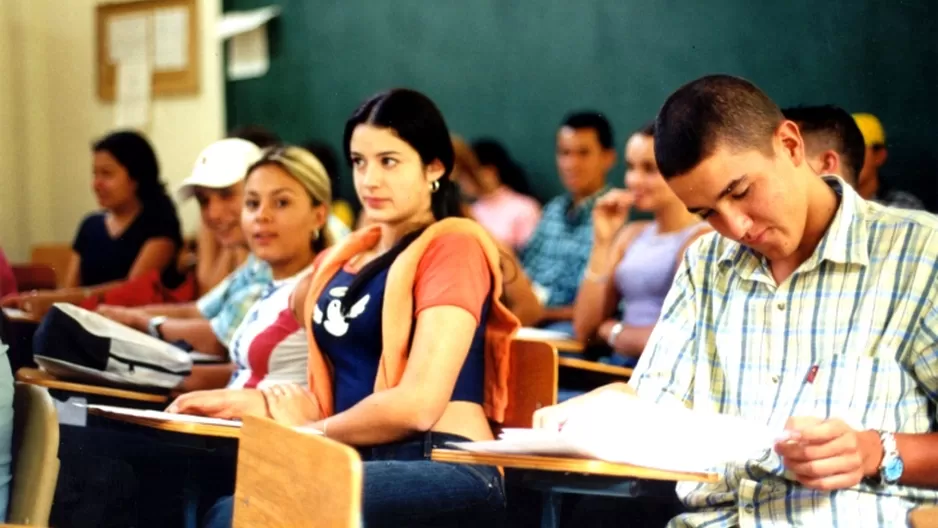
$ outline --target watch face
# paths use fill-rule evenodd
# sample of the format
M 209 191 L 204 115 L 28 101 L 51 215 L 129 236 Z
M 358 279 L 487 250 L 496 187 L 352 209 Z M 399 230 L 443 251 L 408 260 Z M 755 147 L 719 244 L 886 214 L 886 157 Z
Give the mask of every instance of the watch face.
M 902 475 L 904 469 L 904 465 L 901 459 L 897 457 L 894 457 L 888 462 L 883 469 L 883 476 L 885 481 L 891 484 L 897 482 Z

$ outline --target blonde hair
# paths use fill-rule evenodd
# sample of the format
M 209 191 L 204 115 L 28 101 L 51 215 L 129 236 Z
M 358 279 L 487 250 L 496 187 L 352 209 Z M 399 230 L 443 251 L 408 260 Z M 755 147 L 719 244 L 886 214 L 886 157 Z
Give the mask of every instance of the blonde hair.
M 262 153 L 262 157 L 248 169 L 245 179 L 257 168 L 268 165 L 277 165 L 300 184 L 306 191 L 314 206 L 325 205 L 327 209 L 331 207 L 332 195 L 331 182 L 324 166 L 318 158 L 307 150 L 300 147 L 289 145 L 268 147 Z M 318 252 L 331 246 L 333 242 L 330 231 L 327 227 L 327 222 L 318 233 L 313 242 L 313 249 Z

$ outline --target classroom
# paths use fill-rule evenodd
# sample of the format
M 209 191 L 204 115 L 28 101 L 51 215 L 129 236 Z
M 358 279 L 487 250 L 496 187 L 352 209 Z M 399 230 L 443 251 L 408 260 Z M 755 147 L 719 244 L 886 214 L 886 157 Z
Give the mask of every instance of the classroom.
M 479 0 L 459 3 L 424 0 L 3 0 L 0 17 L 0 354 L 0 526 L 107 527 L 665 527 L 938 526 L 938 20 L 938 4 L 931 0 L 639 2 L 632 0 Z

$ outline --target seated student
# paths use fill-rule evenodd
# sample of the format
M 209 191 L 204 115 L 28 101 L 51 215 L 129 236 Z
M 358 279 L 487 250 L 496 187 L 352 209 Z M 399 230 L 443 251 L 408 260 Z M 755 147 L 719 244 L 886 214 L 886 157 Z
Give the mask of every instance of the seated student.
M 350 234 L 352 225 L 354 221 L 354 213 L 347 201 L 334 198 L 327 225 L 334 241 L 340 241 Z M 339 168 L 335 153 L 331 146 L 324 142 L 312 140 L 301 145 L 319 159 L 322 163 L 329 176 L 334 195 L 340 190 Z
M 831 174 L 838 176 L 856 190 L 860 170 L 864 166 L 865 154 L 864 138 L 853 117 L 842 108 L 832 105 L 802 106 L 783 109 L 783 116 L 797 124 L 804 142 L 808 165 L 820 176 Z
M 66 289 L 22 294 L 4 299 L 2 304 L 24 309 L 34 300 L 48 305 L 51 301 L 78 302 L 85 298 L 100 294 L 128 279 L 133 279 L 154 270 L 162 271 L 165 284 L 172 289 L 184 280 L 175 269 L 175 257 L 182 244 L 180 226 L 175 207 L 161 184 L 156 155 L 145 138 L 134 132 L 125 131 L 111 134 L 93 144 L 94 166 L 93 190 L 103 211 L 90 214 L 83 221 L 74 240 L 72 258 L 64 282 Z
M 503 284 L 504 292 L 502 301 L 514 314 L 524 326 L 532 326 L 538 323 L 543 315 L 543 307 L 535 294 L 531 283 L 513 250 L 492 235 L 499 247 L 501 258 L 501 269 L 505 279 Z M 452 178 L 462 190 L 460 181 L 465 179 L 476 180 L 480 167 L 474 153 L 462 139 L 454 135 L 452 139 L 454 150 L 454 165 L 452 173 Z M 471 208 L 463 203 L 463 215 L 478 221 Z M 465 192 L 460 194 L 465 198 Z
M 205 294 L 220 283 L 246 261 L 250 252 L 241 227 L 241 214 L 243 202 L 244 178 L 248 168 L 262 157 L 262 149 L 249 141 L 237 138 L 226 138 L 211 144 L 200 153 L 190 176 L 184 180 L 177 191 L 178 200 L 184 201 L 194 197 L 198 203 L 201 214 L 202 227 L 199 231 L 194 261 L 199 295 Z
M 270 356 L 267 346 L 294 347 L 299 343 L 305 351 L 305 339 L 301 334 L 286 332 L 295 325 L 284 320 L 282 310 L 275 309 L 299 279 L 293 268 L 309 252 L 317 252 L 332 244 L 331 236 L 324 227 L 326 213 L 319 218 L 321 212 L 327 211 L 331 198 L 331 188 L 324 168 L 314 156 L 300 147 L 277 147 L 267 150 L 246 171 L 243 207 L 238 228 L 239 236 L 247 238 L 251 253 L 246 263 L 197 303 L 182 307 L 156 306 L 139 309 L 101 308 L 99 312 L 117 321 L 170 342 L 185 341 L 197 350 L 222 356 L 229 352 L 233 360 L 246 372 L 244 351 L 249 349 L 251 362 Z M 265 203 L 253 188 L 273 178 L 268 173 L 279 173 L 281 184 L 292 179 L 292 193 L 283 191 L 274 204 L 286 219 L 277 217 L 264 222 L 277 224 L 276 229 L 257 226 L 257 202 Z M 180 391 L 223 386 L 230 375 L 229 367 L 214 366 L 194 369 L 195 375 L 186 379 L 180 387 Z M 306 214 L 301 200 L 296 197 L 300 189 L 310 196 L 313 212 Z M 278 355 L 279 368 L 290 369 L 298 363 L 291 352 L 286 361 Z M 312 241 L 307 249 L 298 243 L 304 238 Z M 260 347 L 248 346 L 261 336 Z M 305 364 L 305 356 L 298 361 Z M 298 372 L 306 372 L 303 366 Z
M 760 89 L 743 79 L 718 75 L 703 77 L 680 88 L 666 100 L 656 120 L 655 152 L 660 172 L 687 208 L 707 219 L 719 234 L 706 235 L 688 249 L 659 319 L 629 385 L 615 384 L 596 391 L 618 390 L 656 401 L 676 401 L 693 408 L 718 412 L 789 430 L 791 436 L 759 458 L 727 466 L 716 483 L 679 483 L 677 491 L 690 511 L 671 521 L 670 526 L 875 526 L 905 522 L 909 510 L 919 505 L 938 503 L 938 443 L 935 408 L 938 401 L 938 312 L 933 300 L 938 283 L 938 220 L 930 214 L 886 207 L 864 200 L 837 178 L 819 178 L 808 164 L 800 131 Z M 558 428 L 572 415 L 587 411 L 597 392 L 536 412 L 535 421 L 539 427 Z
M 654 154 L 654 125 L 650 124 L 632 135 L 625 147 L 626 174 L 625 181 L 628 190 L 612 190 L 598 200 L 593 210 L 593 246 L 586 272 L 575 301 L 573 324 L 576 338 L 585 343 L 595 336 L 609 345 L 613 352 L 611 358 L 616 365 L 633 366 L 642 352 L 660 314 L 663 303 L 686 248 L 709 229 L 695 214 L 690 214 L 659 173 Z M 632 207 L 654 214 L 652 222 L 631 222 L 622 229 Z M 620 320 L 611 317 L 619 304 L 624 302 L 624 310 Z
M 924 209 L 924 206 L 919 198 L 908 192 L 897 189 L 883 189 L 881 184 L 885 183 L 880 176 L 880 168 L 885 164 L 888 152 L 885 143 L 885 134 L 883 126 L 876 116 L 866 113 L 855 113 L 853 116 L 864 137 L 866 149 L 863 166 L 859 176 L 858 191 L 863 198 L 876 201 L 885 205 L 911 209 Z
M 602 114 L 594 112 L 581 112 L 567 116 L 558 131 L 556 141 L 556 159 L 562 182 L 568 193 L 548 201 L 536 230 L 520 254 L 525 270 L 531 278 L 542 302 L 546 307 L 544 323 L 548 328 L 572 334 L 573 304 L 591 252 L 592 244 L 592 211 L 597 198 L 607 191 L 606 175 L 615 163 L 615 152 L 612 127 Z
M 415 91 L 397 89 L 374 96 L 357 109 L 347 123 L 344 136 L 346 158 L 352 166 L 356 191 L 374 225 L 353 235 L 319 260 L 308 288 L 303 317 L 309 337 L 310 391 L 278 384 L 256 396 L 232 397 L 237 413 L 266 413 L 287 424 L 311 423 L 328 437 L 359 448 L 364 460 L 363 519 L 365 526 L 482 526 L 504 507 L 503 480 L 497 468 L 431 462 L 429 451 L 450 441 L 493 439 L 489 421 L 504 419 L 507 348 L 518 323 L 498 300 L 501 292 L 498 250 L 487 233 L 476 222 L 459 218 L 460 206 L 455 185 L 450 178 L 454 156 L 447 127 L 435 104 Z M 175 412 L 215 415 L 217 410 L 202 404 L 198 393 L 180 396 L 168 409 Z M 232 499 L 221 500 L 208 514 L 207 526 L 231 526 Z
M 490 164 L 483 166 L 471 148 L 466 144 L 457 145 L 457 158 L 473 159 L 474 163 L 470 169 L 453 175 L 464 198 L 470 200 L 470 210 L 474 218 L 482 224 L 499 242 L 517 250 L 523 248 L 530 238 L 540 219 L 541 211 L 540 204 L 532 198 L 516 191 L 501 181 L 500 176 L 502 169 L 506 171 L 515 166 L 501 146 L 493 141 L 479 143 L 478 149 L 498 161 L 488 160 Z M 464 148 L 467 152 L 460 155 L 459 148 Z M 520 169 L 514 168 L 515 173 L 520 174 Z M 498 163 L 502 168 L 493 164 Z

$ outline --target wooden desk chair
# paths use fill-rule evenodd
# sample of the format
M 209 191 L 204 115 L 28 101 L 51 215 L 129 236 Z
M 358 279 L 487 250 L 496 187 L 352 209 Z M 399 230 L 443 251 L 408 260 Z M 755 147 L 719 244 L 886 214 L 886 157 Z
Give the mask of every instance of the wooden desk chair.
M 13 265 L 12 268 L 18 291 L 23 291 L 47 289 L 55 289 L 58 283 L 55 270 L 50 265 L 40 264 L 24 264 L 22 265 Z
M 235 528 L 257 528 L 286 526 L 328 528 L 359 528 L 361 524 L 362 466 L 358 453 L 350 447 L 324 437 L 299 432 L 266 419 L 246 417 L 243 422 L 239 444 L 233 524 Z
M 30 384 L 15 383 L 13 450 L 14 469 L 8 515 L 8 521 L 15 524 L 30 526 L 47 526 L 59 471 L 58 449 L 59 443 L 59 425 L 53 401 L 47 390 Z
M 512 342 L 512 349 L 509 384 L 509 404 L 503 426 L 515 428 L 530 428 L 533 424 L 533 413 L 540 408 L 553 405 L 557 402 L 558 376 L 558 353 L 555 347 L 543 341 L 516 339 Z
M 67 275 L 72 256 L 72 250 L 69 244 L 41 244 L 32 246 L 31 259 L 31 264 L 47 265 L 53 269 L 57 278 L 57 287 L 61 287 Z
M 607 375 L 613 378 L 621 378 L 627 380 L 631 377 L 633 370 L 632 368 L 604 364 L 597 361 L 587 360 L 576 358 L 564 357 L 559 359 L 559 366 L 561 367 L 581 370 L 600 374 Z
M 129 388 L 118 388 L 101 385 L 89 384 L 61 379 L 45 371 L 29 367 L 23 367 L 16 371 L 15 377 L 17 381 L 46 388 L 89 395 L 151 403 L 162 404 L 168 402 L 168 395 L 138 391 Z
M 909 526 L 912 528 L 933 528 L 938 527 L 938 506 L 923 506 L 911 511 L 909 515 Z

